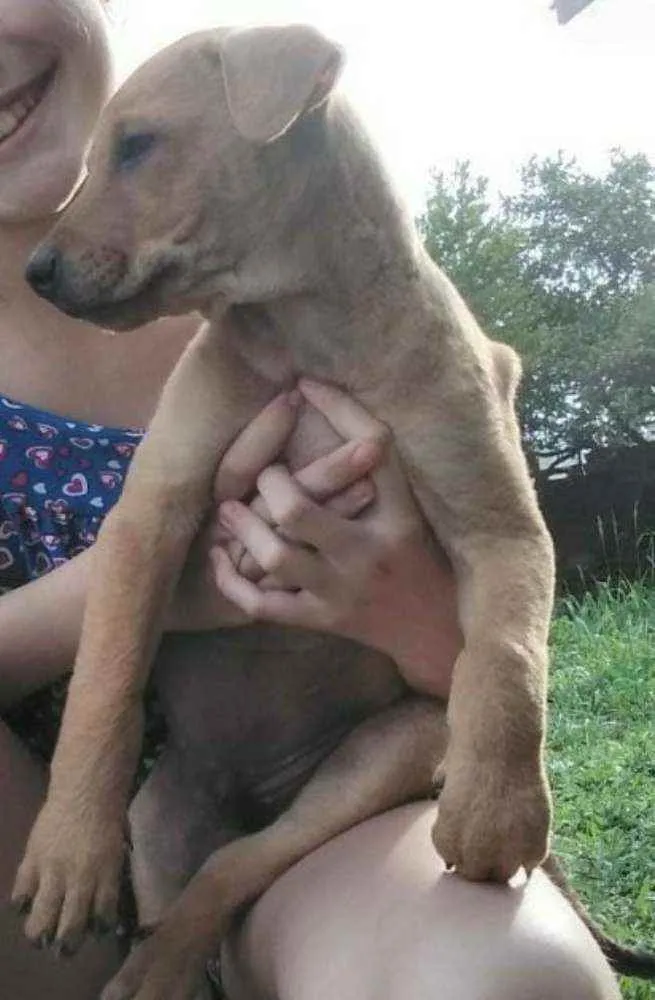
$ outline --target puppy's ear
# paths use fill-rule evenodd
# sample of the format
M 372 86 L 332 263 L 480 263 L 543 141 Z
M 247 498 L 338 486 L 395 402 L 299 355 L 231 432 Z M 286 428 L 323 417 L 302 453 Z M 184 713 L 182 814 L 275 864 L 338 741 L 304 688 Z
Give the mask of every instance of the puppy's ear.
M 343 51 L 311 26 L 292 25 L 281 27 L 256 27 L 227 32 L 220 37 L 221 59 L 229 109 L 235 126 L 243 137 L 255 143 L 264 144 L 276 139 L 289 129 L 298 118 L 321 105 L 328 98 L 339 76 L 343 62 Z

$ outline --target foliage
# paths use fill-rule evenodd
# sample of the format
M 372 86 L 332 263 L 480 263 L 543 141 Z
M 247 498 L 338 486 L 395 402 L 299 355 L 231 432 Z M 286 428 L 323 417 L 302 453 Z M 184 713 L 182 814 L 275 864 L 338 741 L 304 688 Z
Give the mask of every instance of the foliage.
M 434 173 L 425 212 L 418 221 L 428 251 L 453 279 L 488 333 L 513 345 L 523 357 L 525 370 L 521 407 L 525 440 L 537 452 L 578 451 L 595 446 L 635 443 L 655 427 L 655 167 L 641 154 L 630 156 L 615 149 L 604 176 L 592 176 L 561 154 L 540 160 L 533 158 L 522 168 L 518 193 L 493 199 L 487 178 L 472 175 L 469 163 L 459 162 L 452 174 Z

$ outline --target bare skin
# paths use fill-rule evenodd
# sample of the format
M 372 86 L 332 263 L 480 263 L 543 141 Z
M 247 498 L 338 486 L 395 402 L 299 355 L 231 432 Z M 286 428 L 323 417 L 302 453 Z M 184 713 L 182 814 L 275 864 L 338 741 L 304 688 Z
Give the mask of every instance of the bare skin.
M 75 6 L 87 29 L 88 50 L 66 35 L 57 34 L 60 55 L 67 57 L 72 82 L 84 80 L 83 90 L 61 93 L 61 107 L 68 119 L 81 123 L 78 131 L 69 134 L 58 125 L 42 147 L 27 146 L 21 159 L 6 156 L 0 145 L 0 372 L 0 391 L 16 399 L 79 419 L 119 426 L 147 425 L 163 382 L 195 327 L 195 318 L 167 321 L 132 335 L 131 352 L 116 351 L 113 339 L 82 323 L 68 320 L 36 299 L 22 281 L 26 255 L 51 226 L 56 205 L 70 192 L 89 130 L 110 84 L 100 3 L 95 0 L 64 2 L 1 0 L 0 67 L 15 70 L 4 46 L 5 30 L 21 37 L 28 14 L 30 37 L 53 39 L 53 16 L 62 25 L 66 7 Z M 345 998 L 375 996 L 378 971 L 388 949 L 358 936 L 370 922 L 370 900 L 375 898 L 386 917 L 391 942 L 400 940 L 417 894 L 435 885 L 434 854 L 423 829 L 422 844 L 430 851 L 422 874 L 419 866 L 420 848 L 407 840 L 404 811 L 362 825 L 285 876 L 262 900 L 233 942 L 228 979 L 230 998 L 319 998 L 315 969 L 329 967 L 336 950 L 342 957 L 336 992 Z M 72 662 L 86 589 L 89 560 L 84 556 L 63 569 L 0 600 L 0 707 L 6 707 L 36 688 L 63 674 Z M 508 1000 L 527 997 L 536 976 L 546 997 L 606 998 L 619 996 L 601 957 L 576 922 L 557 989 L 549 993 L 545 972 L 565 954 L 552 933 L 562 919 L 572 919 L 566 904 L 548 906 L 553 894 L 538 881 L 524 919 L 534 948 L 525 948 L 526 939 L 497 934 L 481 961 L 498 995 Z M 24 943 L 17 920 L 3 904 L 0 908 L 0 966 L 14 1000 L 95 998 L 118 958 L 112 945 L 88 946 L 69 965 L 56 963 Z M 449 942 L 465 940 L 474 921 L 480 919 L 487 936 L 496 924 L 495 915 L 481 909 L 478 890 L 470 889 L 455 906 L 450 896 L 422 915 L 424 935 L 403 949 L 404 963 L 388 986 L 390 997 L 422 998 L 419 978 L 431 996 L 447 982 Z M 44 787 L 44 774 L 4 725 L 0 730 L 0 771 L 3 832 L 0 894 L 6 898 L 24 839 L 40 803 Z M 447 660 L 457 639 L 457 624 L 448 618 L 435 636 L 426 631 L 424 648 L 412 651 L 414 628 L 408 629 L 406 658 L 435 690 L 447 682 L 447 670 L 437 679 L 427 669 L 437 647 Z M 407 569 L 418 554 L 413 540 L 395 597 L 390 583 L 386 600 L 398 605 L 407 595 Z M 475 998 L 478 994 L 467 967 L 452 985 L 451 997 Z M 442 566 L 434 564 L 434 593 L 443 593 L 445 608 L 452 599 L 451 583 Z M 384 647 L 389 640 L 370 613 L 361 628 L 372 644 Z M 188 592 L 171 618 L 171 624 L 193 626 Z M 328 881 L 348 902 L 326 914 L 324 886 Z M 200 624 L 225 608 L 218 596 L 212 608 L 199 609 Z M 432 823 L 434 806 L 414 807 L 425 823 Z M 416 623 L 421 603 L 411 598 L 408 610 Z M 381 860 L 363 871 L 359 857 L 377 857 Z M 444 934 L 444 953 L 427 946 Z M 392 871 L 399 891 L 388 892 Z M 507 975 L 511 968 L 520 968 L 521 977 Z M 289 930 L 283 939 L 276 932 L 281 925 Z M 352 621 L 343 630 L 353 634 Z
M 619 994 L 614 978 L 583 927 L 540 872 L 533 873 L 528 886 L 515 892 L 493 886 L 473 887 L 435 867 L 428 835 L 436 811 L 433 805 L 417 804 L 388 812 L 331 841 L 281 878 L 254 908 L 229 941 L 224 956 L 224 978 L 231 1000 L 332 1000 L 335 996 L 343 1000 L 436 1000 L 561 1000 L 618 1000 Z

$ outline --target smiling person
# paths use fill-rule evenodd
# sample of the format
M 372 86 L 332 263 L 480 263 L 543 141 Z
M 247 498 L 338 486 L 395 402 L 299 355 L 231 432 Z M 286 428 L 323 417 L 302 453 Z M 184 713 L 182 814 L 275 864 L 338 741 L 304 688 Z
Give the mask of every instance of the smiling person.
M 29 695 L 65 675 L 74 659 L 91 565 L 90 552 L 103 518 L 118 497 L 135 447 L 155 408 L 162 385 L 198 323 L 193 317 L 150 324 L 120 341 L 62 315 L 34 295 L 23 280 L 30 251 L 46 234 L 78 181 L 87 142 L 112 83 L 106 12 L 100 0 L 0 0 L 0 590 L 0 708 L 7 715 Z M 606 1000 L 619 996 L 612 976 L 584 926 L 540 873 L 516 891 L 471 885 L 445 874 L 428 837 L 435 806 L 427 802 L 396 810 L 339 836 L 282 877 L 247 914 L 224 950 L 224 987 L 229 1000 L 364 998 L 542 998 Z M 314 406 L 345 443 L 292 478 L 275 461 L 298 416 L 299 394 L 280 396 L 243 432 L 221 463 L 216 480 L 217 511 L 245 552 L 238 569 L 213 539 L 218 523 L 200 539 L 169 613 L 169 626 L 179 629 L 240 625 L 252 617 L 340 633 L 392 655 L 407 683 L 429 694 L 446 697 L 459 640 L 452 579 L 445 562 L 426 537 L 384 428 L 337 390 L 304 385 L 304 405 Z M 47 952 L 31 949 L 7 901 L 24 842 L 46 790 L 46 765 L 26 749 L 10 726 L 0 722 L 0 962 L 4 995 L 16 1000 L 92 1000 L 121 961 L 115 943 L 89 944 L 70 962 L 54 963 Z M 300 525 L 294 544 L 271 528 L 266 502 L 295 503 L 299 489 L 324 540 L 307 560 Z M 293 587 L 270 591 L 255 571 L 272 544 Z M 232 498 L 248 495 L 259 480 L 262 492 L 250 508 Z M 175 832 L 175 815 L 162 817 L 167 833 Z

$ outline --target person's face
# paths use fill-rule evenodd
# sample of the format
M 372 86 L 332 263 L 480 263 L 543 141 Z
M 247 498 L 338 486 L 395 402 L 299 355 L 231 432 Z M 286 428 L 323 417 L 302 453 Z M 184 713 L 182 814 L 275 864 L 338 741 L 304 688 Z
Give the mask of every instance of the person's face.
M 79 175 L 86 147 L 99 112 L 109 94 L 111 83 L 111 64 L 107 33 L 107 20 L 102 0 L 0 0 L 0 224 L 44 217 L 54 212 L 69 195 Z

